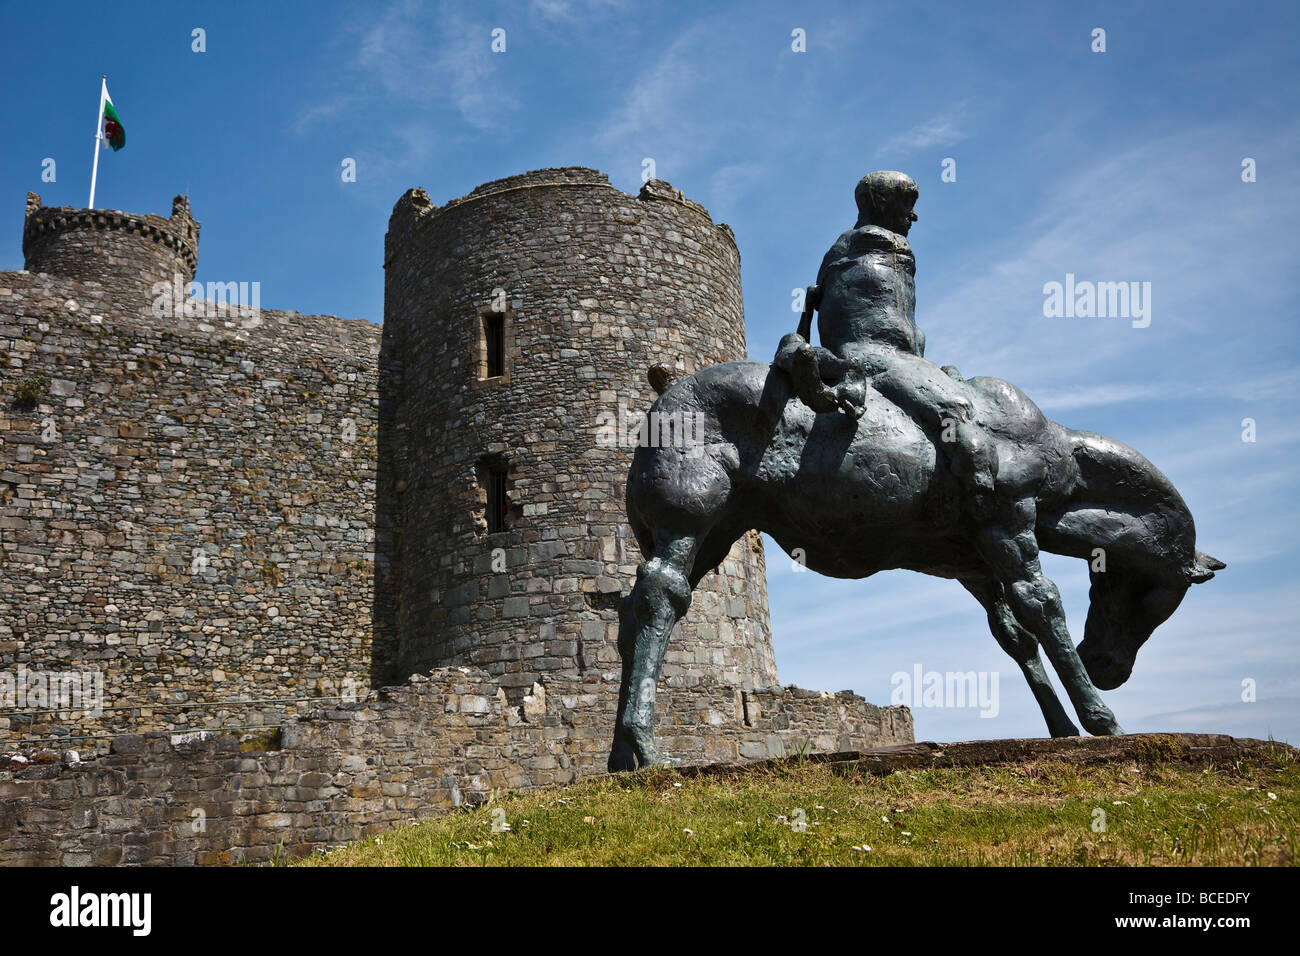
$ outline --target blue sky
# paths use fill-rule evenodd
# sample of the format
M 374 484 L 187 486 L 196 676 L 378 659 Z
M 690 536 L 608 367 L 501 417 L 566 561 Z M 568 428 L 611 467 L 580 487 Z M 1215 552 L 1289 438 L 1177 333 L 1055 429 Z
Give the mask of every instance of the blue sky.
M 918 178 L 918 314 L 932 360 L 1015 381 L 1062 423 L 1107 433 L 1141 450 L 1177 484 L 1197 518 L 1200 547 L 1230 563 L 1214 582 L 1196 588 L 1140 654 L 1132 680 L 1106 698 L 1127 730 L 1214 731 L 1300 741 L 1300 554 L 1296 224 L 1300 211 L 1297 14 L 1294 4 L 1150 4 L 778 3 L 672 4 L 545 0 L 531 3 L 90 4 L 3 6 L 0 57 L 8 94 L 0 105 L 7 141 L 0 159 L 0 199 L 11 227 L 0 234 L 0 268 L 20 268 L 23 195 L 37 190 L 49 205 L 86 205 L 98 79 L 104 71 L 128 134 L 128 149 L 101 157 L 98 206 L 166 214 L 172 194 L 187 191 L 203 227 L 199 278 L 260 280 L 264 306 L 376 319 L 382 316 L 382 239 L 394 200 L 419 184 L 440 204 L 490 179 L 548 165 L 593 165 L 628 192 L 639 188 L 643 161 L 734 228 L 741 251 L 750 353 L 765 360 L 794 321 L 790 291 L 812 281 L 824 250 L 853 220 L 852 185 L 869 169 L 900 168 Z M 987 634 L 982 612 L 957 584 L 897 571 L 856 583 L 799 574 L 769 541 L 769 592 L 782 680 L 889 701 L 895 671 L 998 671 L 1001 713 L 988 721 L 970 709 L 916 708 L 917 738 L 948 739 L 1042 734 L 1042 721 L 1017 670 Z M 1086 280 L 1151 282 L 1152 320 L 1044 318 L 1042 286 L 1069 273 Z M 1077 638 L 1087 609 L 1084 564 L 1050 558 L 1045 566 L 1061 587 Z M 357 160 L 357 182 L 340 181 L 343 158 Z M 490 52 L 492 29 L 506 30 L 506 53 Z M 940 182 L 943 159 L 956 159 L 957 181 Z M 1095 27 L 1106 29 L 1106 53 L 1090 51 Z M 1256 160 L 1257 182 L 1241 181 L 1243 158 Z M 56 160 L 56 183 L 40 181 L 44 158 Z M 206 53 L 191 51 L 193 28 L 206 30 Z M 1242 442 L 1242 419 L 1255 419 L 1258 440 Z M 806 53 L 791 51 L 793 29 L 806 30 Z M 1257 701 L 1242 702 L 1242 680 L 1257 681 Z

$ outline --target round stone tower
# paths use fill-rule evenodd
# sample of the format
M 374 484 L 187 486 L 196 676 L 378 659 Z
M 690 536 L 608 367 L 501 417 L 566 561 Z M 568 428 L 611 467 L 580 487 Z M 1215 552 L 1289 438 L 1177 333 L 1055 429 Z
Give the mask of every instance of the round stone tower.
M 186 196 L 174 197 L 171 218 L 100 209 L 79 209 L 72 207 L 43 208 L 39 194 L 28 193 L 22 246 L 27 271 L 101 283 L 112 297 L 125 307 L 148 307 L 153 301 L 152 287 L 159 282 L 173 283 L 178 274 L 183 285 L 193 280 L 197 263 L 199 224 L 192 218 Z
M 382 681 L 450 663 L 482 665 L 514 696 L 549 674 L 598 680 L 617 676 L 618 602 L 631 585 L 641 556 L 625 522 L 624 489 L 639 422 L 656 397 L 645 374 L 657 362 L 684 376 L 712 364 L 746 357 L 739 256 L 731 230 L 666 183 L 651 180 L 636 197 L 616 190 L 605 175 L 583 167 L 536 171 L 491 182 L 439 209 L 422 189 L 409 190 L 395 205 L 385 243 L 385 318 L 381 355 L 379 496 L 377 511 L 376 677 Z M 701 585 L 669 645 L 663 674 L 677 684 L 705 675 L 739 685 L 770 686 L 778 682 L 771 643 L 761 539 L 751 533 Z

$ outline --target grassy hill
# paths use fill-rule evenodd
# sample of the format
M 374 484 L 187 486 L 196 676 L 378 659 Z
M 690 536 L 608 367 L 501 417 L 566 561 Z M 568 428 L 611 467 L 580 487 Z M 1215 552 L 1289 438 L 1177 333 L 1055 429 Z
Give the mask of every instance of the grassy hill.
M 411 825 L 334 852 L 299 861 L 308 866 L 657 865 L 1293 865 L 1300 861 L 1300 768 L 1293 749 L 1280 744 L 1220 765 L 1195 766 L 1158 747 L 1138 748 L 1129 758 L 1091 764 L 1049 755 L 992 766 L 918 767 L 885 773 L 865 761 L 817 762 L 794 758 L 761 766 L 699 772 L 652 770 L 523 794 L 495 795 L 488 803 Z

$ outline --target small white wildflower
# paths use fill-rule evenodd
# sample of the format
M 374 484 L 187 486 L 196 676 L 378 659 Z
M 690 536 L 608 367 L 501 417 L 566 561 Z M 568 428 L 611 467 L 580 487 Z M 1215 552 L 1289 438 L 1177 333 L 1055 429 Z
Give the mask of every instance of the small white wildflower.
M 1276 794 L 1272 792 L 1267 792 L 1267 796 L 1272 800 L 1276 800 L 1278 799 Z

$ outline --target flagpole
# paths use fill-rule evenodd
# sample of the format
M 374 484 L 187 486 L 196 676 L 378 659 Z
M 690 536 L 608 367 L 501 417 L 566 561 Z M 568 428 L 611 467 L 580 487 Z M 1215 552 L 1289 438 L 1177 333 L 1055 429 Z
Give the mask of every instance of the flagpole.
M 101 90 L 97 115 L 96 131 L 94 147 L 94 156 L 88 208 L 94 208 L 98 161 L 101 148 L 104 104 L 106 97 L 106 73 L 101 80 Z

